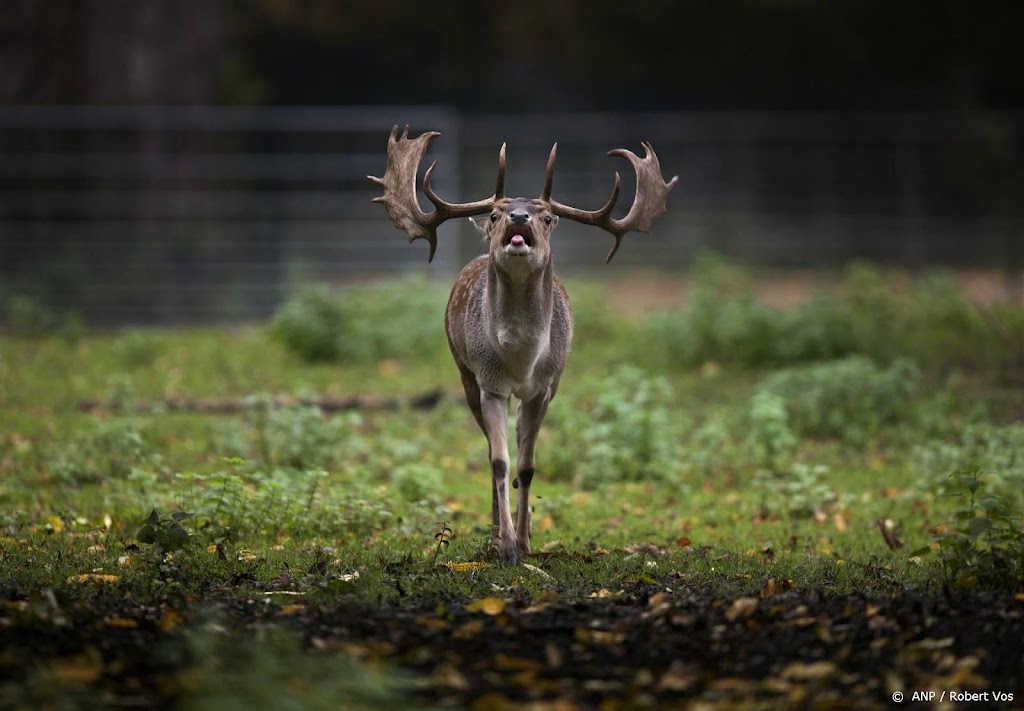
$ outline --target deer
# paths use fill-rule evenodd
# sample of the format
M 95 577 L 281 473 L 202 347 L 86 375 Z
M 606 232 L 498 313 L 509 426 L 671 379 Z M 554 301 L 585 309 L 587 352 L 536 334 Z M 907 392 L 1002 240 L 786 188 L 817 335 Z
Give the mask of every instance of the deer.
M 406 232 L 410 243 L 421 238 L 429 243 L 428 262 L 434 260 L 438 226 L 451 219 L 468 217 L 488 243 L 488 252 L 471 260 L 461 271 L 452 288 L 444 316 L 448 343 L 462 382 L 468 407 L 487 440 L 491 474 L 491 500 L 492 546 L 502 564 L 513 565 L 523 562 L 530 553 L 531 516 L 530 491 L 535 471 L 535 445 L 550 402 L 556 395 L 573 339 L 573 317 L 568 294 L 555 273 L 550 246 L 551 236 L 560 218 L 603 229 L 616 239 L 605 261 L 610 263 L 627 232 L 649 232 L 654 220 L 666 212 L 667 195 L 677 183 L 678 175 L 666 182 L 651 143 L 643 142 L 645 158 L 621 147 L 607 154 L 628 159 L 636 173 L 636 191 L 633 203 L 623 218 L 611 217 L 620 193 L 621 179 L 616 171 L 610 199 L 598 210 L 582 210 L 551 198 L 557 143 L 553 145 L 548 158 L 543 189 L 538 199 L 505 196 L 506 143 L 499 149 L 496 187 L 493 196 L 466 203 L 449 203 L 438 196 L 430 184 L 436 161 L 426 169 L 421 186 L 434 210 L 424 213 L 417 200 L 417 177 L 426 148 L 440 133 L 432 130 L 410 139 L 407 126 L 399 138 L 396 124 L 388 140 L 386 169 L 383 177 L 366 176 L 385 191 L 372 202 L 382 203 L 395 227 Z M 518 400 L 516 419 L 517 462 L 512 487 L 518 490 L 516 517 L 513 524 L 509 489 L 508 414 L 512 395 Z

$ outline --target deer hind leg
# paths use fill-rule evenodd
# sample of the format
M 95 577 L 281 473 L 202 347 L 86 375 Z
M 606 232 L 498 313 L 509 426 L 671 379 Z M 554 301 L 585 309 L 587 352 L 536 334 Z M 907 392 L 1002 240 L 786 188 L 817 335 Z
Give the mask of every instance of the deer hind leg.
M 530 552 L 530 540 L 531 514 L 529 506 L 529 498 L 530 488 L 534 474 L 536 441 L 550 401 L 550 391 L 546 391 L 533 399 L 519 404 L 516 427 L 517 437 L 517 477 L 513 484 L 518 490 L 518 500 L 516 522 L 516 531 L 520 553 L 524 556 Z
M 483 391 L 480 398 L 481 412 L 489 447 L 492 477 L 492 517 L 496 519 L 498 555 L 502 563 L 513 564 L 519 562 L 519 550 L 511 514 L 508 489 L 509 481 L 509 459 L 507 438 L 508 416 L 508 397 Z

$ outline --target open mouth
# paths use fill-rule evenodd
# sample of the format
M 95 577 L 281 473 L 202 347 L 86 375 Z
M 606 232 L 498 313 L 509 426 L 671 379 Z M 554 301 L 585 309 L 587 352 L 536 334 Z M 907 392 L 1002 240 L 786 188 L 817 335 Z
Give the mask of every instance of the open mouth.
M 532 229 L 526 225 L 510 225 L 507 229 L 503 241 L 503 245 L 508 252 L 524 254 L 529 252 L 534 245 L 534 238 Z

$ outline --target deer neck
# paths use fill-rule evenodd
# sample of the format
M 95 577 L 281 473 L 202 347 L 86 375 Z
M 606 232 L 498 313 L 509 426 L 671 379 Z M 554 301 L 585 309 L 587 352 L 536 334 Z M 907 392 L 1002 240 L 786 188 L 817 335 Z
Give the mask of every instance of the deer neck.
M 550 257 L 536 269 L 525 273 L 503 269 L 492 260 L 488 268 L 487 301 L 486 307 L 491 336 L 499 350 L 508 353 L 533 353 L 535 357 L 549 338 L 552 313 L 554 282 L 554 271 Z

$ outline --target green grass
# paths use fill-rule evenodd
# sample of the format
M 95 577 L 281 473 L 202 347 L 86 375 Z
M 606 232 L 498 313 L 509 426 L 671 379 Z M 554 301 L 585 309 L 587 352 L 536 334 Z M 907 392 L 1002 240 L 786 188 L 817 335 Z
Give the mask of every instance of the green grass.
M 488 555 L 490 496 L 484 440 L 458 396 L 458 375 L 442 347 L 392 352 L 385 337 L 375 347 L 307 361 L 273 328 L 141 330 L 67 338 L 56 335 L 8 336 L 0 345 L 0 592 L 8 604 L 46 605 L 52 591 L 62 605 L 115 591 L 147 604 L 184 607 L 257 597 L 278 612 L 298 597 L 322 604 L 425 604 L 554 591 L 569 601 L 645 583 L 698 589 L 727 598 L 779 588 L 882 595 L 953 585 L 1012 589 L 1024 580 L 1020 522 L 1024 513 L 1024 429 L 1018 424 L 1024 405 L 1011 358 L 987 339 L 976 363 L 958 349 L 955 366 L 908 352 L 850 354 L 851 331 L 834 344 L 791 352 L 828 354 L 828 362 L 782 357 L 779 343 L 745 345 L 739 364 L 715 358 L 713 333 L 702 347 L 701 363 L 672 360 L 678 341 L 651 337 L 687 311 L 628 323 L 607 310 L 591 288 L 579 306 L 577 346 L 541 437 L 534 486 L 534 569 L 498 567 Z M 452 395 L 434 410 L 365 411 L 325 417 L 312 408 L 272 408 L 267 395 L 409 394 L 439 387 Z M 241 415 L 214 415 L 167 411 L 148 406 L 178 398 L 251 398 L 253 406 Z M 929 290 L 886 304 L 902 320 L 916 319 Z M 758 307 L 755 317 L 765 338 L 778 339 L 791 315 L 774 316 Z M 978 471 L 996 505 L 984 504 L 953 471 Z M 935 342 L 955 339 L 946 329 L 981 327 L 965 317 L 936 322 Z M 963 314 L 961 302 L 943 292 L 944 313 Z M 217 697 L 201 678 L 189 689 L 206 700 Z M 438 563 L 489 562 L 471 571 L 438 567 Z M 79 410 L 83 400 L 107 405 L 90 415 Z M 1012 310 L 1005 319 L 1010 333 L 1021 320 Z M 440 521 L 453 530 L 439 546 Z M 257 649 L 249 666 L 264 663 Z

